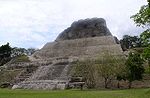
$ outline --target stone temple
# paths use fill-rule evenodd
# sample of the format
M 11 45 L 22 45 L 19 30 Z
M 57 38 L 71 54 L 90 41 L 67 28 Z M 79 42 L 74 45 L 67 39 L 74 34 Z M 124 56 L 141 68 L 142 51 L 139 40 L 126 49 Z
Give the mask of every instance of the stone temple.
M 26 70 L 25 70 L 16 77 L 15 83 L 13 87 L 13 89 L 17 88 L 30 89 L 65 89 L 66 85 L 68 82 L 68 78 L 70 77 L 69 72 L 71 69 L 71 63 L 77 60 L 93 59 L 103 55 L 104 52 L 108 52 L 112 54 L 113 55 L 122 55 L 122 49 L 120 45 L 121 44 L 118 44 L 117 38 L 113 36 L 112 35 L 107 27 L 106 22 L 103 18 L 91 18 L 93 19 L 89 19 L 81 20 L 73 22 L 71 26 L 65 30 L 58 36 L 54 42 L 50 42 L 45 45 L 42 49 L 33 54 L 30 58 L 31 62 L 29 63 L 24 63 L 19 65 L 22 66 L 26 66 Z M 13 66 L 16 64 L 12 65 L 14 64 L 10 65 Z

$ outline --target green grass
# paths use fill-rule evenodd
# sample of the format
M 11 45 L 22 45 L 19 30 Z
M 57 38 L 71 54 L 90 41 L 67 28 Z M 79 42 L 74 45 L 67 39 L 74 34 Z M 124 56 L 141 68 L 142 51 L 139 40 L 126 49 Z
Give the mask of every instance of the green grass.
M 38 91 L 28 90 L 12 90 L 4 89 L 0 89 L 0 98 L 150 98 L 150 89 L 139 89 L 123 90 L 114 90 L 96 91 L 92 90 L 87 91 L 73 90 L 56 91 L 40 91 L 36 90 Z
M 13 63 L 22 62 L 30 62 L 29 57 L 25 55 L 21 55 L 21 56 L 16 57 L 13 62 Z

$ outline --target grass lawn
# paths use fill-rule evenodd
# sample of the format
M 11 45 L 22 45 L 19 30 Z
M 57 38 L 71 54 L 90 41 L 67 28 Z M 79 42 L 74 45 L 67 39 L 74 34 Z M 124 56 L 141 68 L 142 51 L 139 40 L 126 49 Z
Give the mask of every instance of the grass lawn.
M 4 89 L 0 89 L 0 98 L 150 98 L 150 89 L 139 89 L 123 90 L 112 90 L 106 91 L 108 90 L 102 91 L 103 90 L 97 91 L 92 90 L 87 91 L 73 90 L 56 91 L 41 91 L 25 90 L 12 90 Z

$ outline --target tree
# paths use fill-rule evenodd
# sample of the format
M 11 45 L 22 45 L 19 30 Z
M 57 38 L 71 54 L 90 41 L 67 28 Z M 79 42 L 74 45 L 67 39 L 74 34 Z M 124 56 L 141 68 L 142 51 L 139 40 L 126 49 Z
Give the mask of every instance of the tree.
M 75 62 L 75 64 L 72 70 L 72 76 L 75 77 L 82 77 L 85 82 L 85 85 L 88 86 L 86 87 L 90 89 L 91 88 L 95 88 L 96 83 L 95 80 L 95 69 L 94 62 L 91 60 L 87 60 L 89 59 L 83 61 L 79 61 Z
M 29 56 L 36 52 L 38 50 L 34 48 L 28 48 L 27 51 L 27 55 L 29 55 Z
M 0 66 L 1 66 L 7 62 L 11 59 L 11 52 L 12 48 L 10 46 L 8 42 L 6 45 L 2 45 L 0 48 Z
M 103 57 L 101 58 L 103 59 L 97 59 L 96 62 L 97 66 L 97 70 L 99 74 L 100 77 L 104 78 L 104 84 L 105 88 L 108 88 L 108 86 L 111 82 L 113 78 L 114 79 L 123 71 L 124 67 L 124 58 L 120 55 L 119 57 L 112 55 L 107 52 L 105 52 Z
M 127 72 L 125 64 L 125 58 L 121 59 L 120 58 L 120 63 L 121 61 L 120 66 L 116 74 L 116 79 L 118 80 L 117 87 L 118 88 L 120 88 L 120 81 L 122 80 L 126 81 L 126 72 Z
M 143 5 L 137 14 L 136 14 L 130 17 L 133 19 L 137 26 L 141 26 L 142 27 L 147 29 L 140 35 L 140 36 L 142 40 L 142 45 L 143 43 L 145 47 L 146 44 L 146 47 L 149 43 L 150 45 L 150 0 L 147 0 L 148 4 L 147 5 Z
M 1 58 L 10 57 L 11 51 L 11 46 L 10 48 L 9 43 L 5 44 L 7 45 L 2 45 L 0 48 L 0 56 Z
M 15 47 L 13 48 L 12 49 L 11 56 L 13 57 L 22 56 L 20 55 L 25 55 L 29 56 L 36 52 L 38 50 L 34 48 L 27 48 L 29 49 Z
M 27 55 L 27 50 L 25 48 L 21 48 L 16 47 L 12 48 L 11 55 L 11 57 L 15 57 L 23 55 Z
M 142 33 L 141 33 L 140 37 L 142 42 L 142 46 L 143 46 L 147 47 L 150 43 L 150 29 L 147 29 L 147 30 Z
M 28 57 L 27 56 L 31 55 L 38 49 L 30 48 L 29 49 L 14 47 L 15 48 L 10 47 L 9 43 L 8 43 L 5 45 L 0 46 L 0 66 L 4 65 L 6 63 L 12 59 L 17 58 L 17 57 L 22 59 L 22 60 L 26 59 L 24 60 L 28 61 Z
M 129 88 L 131 88 L 132 82 L 132 81 L 137 80 L 141 80 L 142 79 L 142 75 L 144 72 L 144 67 L 142 66 L 143 62 L 143 60 L 140 55 L 139 53 L 129 53 L 129 56 L 125 64 L 126 64 L 127 74 L 126 72 L 126 77 L 129 82 Z
M 149 28 L 150 24 L 150 0 L 147 0 L 148 4 L 147 5 L 143 5 L 137 14 L 136 14 L 132 16 L 131 17 L 137 25 L 137 26 L 141 26 L 144 27 Z
M 150 72 L 150 45 L 146 48 L 145 48 L 142 54 L 142 55 L 144 58 L 144 59 L 148 61 L 149 69 Z
M 141 34 L 141 37 L 142 41 L 146 42 L 146 45 L 148 40 L 150 43 L 150 0 L 147 0 L 148 4 L 147 5 L 143 5 L 139 11 L 139 12 L 132 16 L 130 17 L 133 19 L 137 26 L 141 26 L 142 27 L 147 29 Z
M 88 60 L 80 61 L 76 62 L 73 68 L 72 74 L 73 78 L 74 76 L 77 77 L 83 77 L 84 81 L 85 79 L 85 83 L 87 86 L 87 88 L 96 88 L 99 83 L 99 81 L 105 80 L 104 81 L 104 87 L 107 88 L 109 87 L 109 83 L 110 85 L 113 78 L 114 79 L 121 73 L 122 73 L 125 67 L 124 64 L 124 57 L 122 56 L 116 56 L 112 55 L 107 52 L 105 52 L 103 53 L 105 54 L 100 57 L 96 59 L 92 60 Z
M 150 38 L 150 0 L 147 0 L 148 5 L 147 3 L 147 5 L 143 5 L 137 14 L 136 14 L 130 17 L 133 19 L 137 26 L 139 26 L 145 28 L 146 29 L 143 33 L 142 32 L 140 36 L 142 44 L 145 48 L 143 52 L 143 57 L 147 60 L 148 60 L 149 63 L 149 58 L 150 50 L 149 52 Z
M 118 88 L 120 88 L 120 81 L 123 80 L 124 80 L 125 82 L 126 78 L 125 74 L 120 74 L 122 73 L 118 74 L 116 79 L 118 80 L 117 87 Z
M 141 45 L 141 40 L 138 36 L 134 36 L 124 35 L 122 40 L 120 40 L 121 46 L 123 50 L 130 49 L 131 48 L 140 47 Z

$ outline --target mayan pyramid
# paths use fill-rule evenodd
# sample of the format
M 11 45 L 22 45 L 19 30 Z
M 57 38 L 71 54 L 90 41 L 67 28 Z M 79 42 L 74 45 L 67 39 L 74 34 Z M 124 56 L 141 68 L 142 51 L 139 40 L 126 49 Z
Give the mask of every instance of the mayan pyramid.
M 16 83 L 13 87 L 14 88 L 35 89 L 65 89 L 66 85 L 68 82 L 68 77 L 69 77 L 68 73 L 71 68 L 71 62 L 78 60 L 92 59 L 103 55 L 103 53 L 107 51 L 113 55 L 121 55 L 122 53 L 122 49 L 116 37 L 113 36 L 107 27 L 106 22 L 103 18 L 91 18 L 93 19 L 89 19 L 81 20 L 73 22 L 71 26 L 65 30 L 58 36 L 54 42 L 50 42 L 45 45 L 42 49 L 33 54 L 30 58 L 32 65 L 36 65 L 37 68 L 29 74 L 27 78 L 22 81 Z

